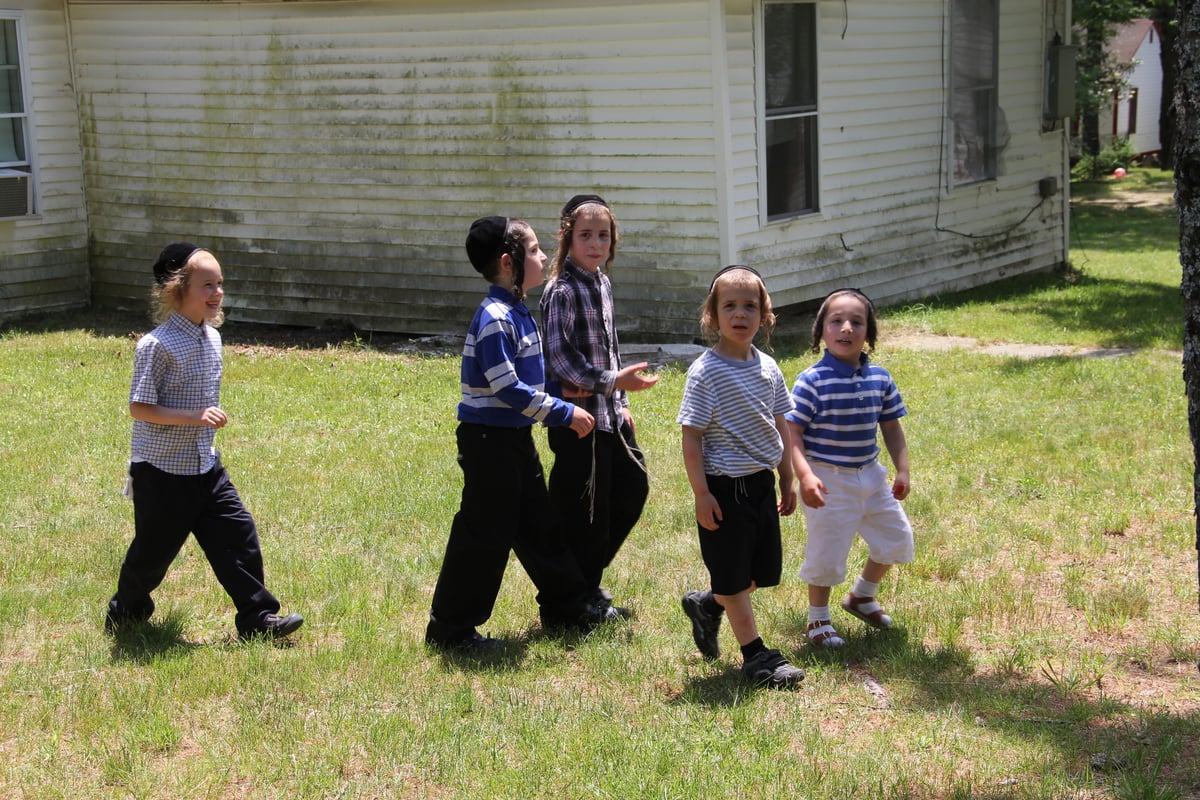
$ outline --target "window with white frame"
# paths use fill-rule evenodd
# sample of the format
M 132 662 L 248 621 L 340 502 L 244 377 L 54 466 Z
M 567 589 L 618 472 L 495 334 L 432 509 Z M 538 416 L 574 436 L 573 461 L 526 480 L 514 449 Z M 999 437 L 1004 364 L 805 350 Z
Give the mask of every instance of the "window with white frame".
M 779 2 L 768 0 L 762 6 L 762 68 L 764 92 L 764 109 L 766 216 L 768 220 L 777 220 L 818 211 L 817 149 L 818 145 L 817 32 L 816 6 L 815 2 Z
M 23 31 L 20 17 L 0 13 L 0 218 L 23 216 L 33 213 L 32 166 L 30 151 L 30 118 L 28 101 L 26 95 L 26 77 L 23 72 Z
M 952 0 L 951 9 L 950 120 L 952 135 L 952 176 L 954 185 L 958 185 L 993 179 L 997 176 L 998 148 L 998 0 Z

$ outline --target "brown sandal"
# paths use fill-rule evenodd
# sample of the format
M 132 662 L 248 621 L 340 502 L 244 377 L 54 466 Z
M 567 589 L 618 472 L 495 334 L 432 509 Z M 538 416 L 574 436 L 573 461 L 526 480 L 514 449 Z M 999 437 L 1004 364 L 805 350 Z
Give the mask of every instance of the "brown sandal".
M 816 620 L 807 625 L 807 636 L 811 644 L 818 645 L 831 649 L 843 646 L 846 642 L 837 632 L 829 620 Z
M 874 597 L 857 597 L 850 592 L 842 602 L 842 608 L 848 613 L 858 618 L 872 627 L 879 629 L 890 629 L 893 624 L 892 618 L 885 613 Z

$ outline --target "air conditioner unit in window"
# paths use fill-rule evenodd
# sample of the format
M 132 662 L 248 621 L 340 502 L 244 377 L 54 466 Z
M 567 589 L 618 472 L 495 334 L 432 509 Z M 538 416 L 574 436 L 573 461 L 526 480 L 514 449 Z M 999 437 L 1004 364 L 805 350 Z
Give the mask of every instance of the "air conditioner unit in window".
M 29 173 L 8 169 L 0 169 L 0 218 L 25 216 L 30 213 L 31 205 L 31 177 Z

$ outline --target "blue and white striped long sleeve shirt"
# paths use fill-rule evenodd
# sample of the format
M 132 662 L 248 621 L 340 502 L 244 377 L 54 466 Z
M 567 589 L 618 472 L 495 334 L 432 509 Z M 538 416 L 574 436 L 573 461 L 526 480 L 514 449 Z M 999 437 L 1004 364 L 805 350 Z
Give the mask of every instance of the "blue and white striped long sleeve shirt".
M 534 318 L 524 303 L 516 302 L 511 292 L 499 286 L 492 286 L 477 310 L 469 328 L 463 352 L 461 371 L 462 399 L 458 406 L 458 421 L 502 427 L 526 427 L 538 422 L 553 426 L 568 426 L 573 418 L 573 404 L 545 393 L 545 369 L 540 335 Z

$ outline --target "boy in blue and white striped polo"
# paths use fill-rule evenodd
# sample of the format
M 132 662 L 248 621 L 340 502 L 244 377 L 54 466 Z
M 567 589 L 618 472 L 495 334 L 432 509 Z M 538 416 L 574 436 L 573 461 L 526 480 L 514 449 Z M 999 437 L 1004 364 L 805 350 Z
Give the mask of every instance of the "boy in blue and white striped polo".
M 880 582 L 893 564 L 911 562 L 914 552 L 912 527 L 900 504 L 910 491 L 908 450 L 900 419 L 908 413 L 889 371 L 869 360 L 868 352 L 875 347 L 878 326 L 872 302 L 857 289 L 841 289 L 830 294 L 821 305 L 813 326 L 813 353 L 825 346 L 823 359 L 798 375 L 791 394 L 796 408 L 787 415 L 794 468 L 798 478 L 807 527 L 806 556 L 799 575 L 808 585 L 809 607 L 807 634 L 811 643 L 831 648 L 845 644 L 832 624 L 828 605 L 832 586 L 845 581 L 848 555 L 856 533 L 866 542 L 870 551 L 860 577 L 842 603 L 843 609 L 875 628 L 889 629 L 893 622 L 875 599 Z M 897 475 L 889 488 L 887 470 L 878 460 L 877 431 L 881 433 Z

